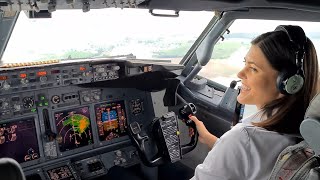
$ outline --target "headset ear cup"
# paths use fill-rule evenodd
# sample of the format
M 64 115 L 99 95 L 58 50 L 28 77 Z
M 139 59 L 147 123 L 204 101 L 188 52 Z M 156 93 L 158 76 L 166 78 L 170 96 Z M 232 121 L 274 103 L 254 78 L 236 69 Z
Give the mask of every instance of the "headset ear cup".
M 286 89 L 286 93 L 287 92 L 290 94 L 295 94 L 301 90 L 303 86 L 304 82 L 304 80 L 302 76 L 298 74 L 296 74 L 294 75 L 289 78 L 288 78 L 285 89 Z
M 277 78 L 277 87 L 280 92 L 281 93 L 287 95 L 288 95 L 288 93 L 285 88 L 286 83 L 285 83 L 287 79 L 288 75 L 287 71 L 282 71 L 284 72 L 280 72 Z
M 277 78 L 277 86 L 279 90 L 282 94 L 290 95 L 295 94 L 301 90 L 303 86 L 304 82 L 304 78 L 300 75 L 298 74 L 288 73 L 288 71 L 284 71 L 279 74 Z

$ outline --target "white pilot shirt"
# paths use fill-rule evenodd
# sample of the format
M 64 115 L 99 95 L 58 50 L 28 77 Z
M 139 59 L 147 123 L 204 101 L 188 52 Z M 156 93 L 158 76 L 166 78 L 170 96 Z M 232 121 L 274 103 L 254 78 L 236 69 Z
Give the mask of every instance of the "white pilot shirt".
M 287 146 L 295 144 L 295 138 L 279 134 L 279 133 L 271 131 L 258 127 L 252 125 L 251 122 L 255 122 L 267 119 L 261 116 L 259 111 L 258 113 L 254 114 L 243 120 L 226 133 L 216 142 L 214 146 L 208 154 L 203 163 L 198 165 L 195 170 L 195 173 L 191 180 L 263 180 L 268 179 L 278 156 Z

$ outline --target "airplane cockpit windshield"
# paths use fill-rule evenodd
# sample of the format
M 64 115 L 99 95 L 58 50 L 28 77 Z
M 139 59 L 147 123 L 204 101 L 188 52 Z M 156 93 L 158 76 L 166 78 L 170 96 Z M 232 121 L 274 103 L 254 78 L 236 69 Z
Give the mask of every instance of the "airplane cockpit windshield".
M 171 63 L 178 64 L 213 16 L 214 12 L 194 12 L 190 11 L 180 12 L 179 17 L 161 17 L 151 16 L 148 10 L 138 9 L 95 9 L 85 13 L 80 10 L 63 10 L 52 13 L 52 18 L 29 19 L 25 13 L 20 13 L 5 52 L 2 58 L 2 63 L 16 63 L 51 60 L 61 60 L 63 61 L 87 58 L 92 58 L 90 59 L 123 56 L 133 56 L 139 59 L 158 60 L 167 61 L 171 60 Z

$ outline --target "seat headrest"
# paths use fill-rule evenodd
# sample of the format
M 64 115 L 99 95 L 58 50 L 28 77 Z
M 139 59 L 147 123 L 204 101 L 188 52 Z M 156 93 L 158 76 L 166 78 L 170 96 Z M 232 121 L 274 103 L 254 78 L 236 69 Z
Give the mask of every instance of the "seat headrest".
M 311 101 L 307 110 L 305 114 L 305 117 L 300 126 L 300 132 L 302 136 L 315 153 L 318 155 L 320 154 L 320 140 L 319 142 L 320 134 L 320 94 L 317 94 Z
M 9 158 L 0 158 L 0 179 L 11 180 L 25 180 L 25 177 L 23 172 L 18 162 L 13 159 Z
M 318 93 L 311 101 L 305 114 L 305 119 L 312 118 L 316 119 L 320 119 L 320 93 Z

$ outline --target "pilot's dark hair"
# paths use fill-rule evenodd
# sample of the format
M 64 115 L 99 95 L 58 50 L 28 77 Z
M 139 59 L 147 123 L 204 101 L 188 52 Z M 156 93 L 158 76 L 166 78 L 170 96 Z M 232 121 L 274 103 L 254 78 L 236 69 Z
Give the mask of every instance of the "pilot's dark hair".
M 308 37 L 305 46 L 305 56 L 303 61 L 304 79 L 304 84 L 302 88 L 298 93 L 291 95 L 286 95 L 267 104 L 262 109 L 262 113 L 268 117 L 267 120 L 253 124 L 271 131 L 275 131 L 280 133 L 295 134 L 299 134 L 299 127 L 304 117 L 307 108 L 311 100 L 317 92 L 318 74 L 318 62 L 315 48 L 311 40 Z M 282 31 L 275 31 L 271 32 L 268 32 L 261 35 L 252 40 L 251 44 L 259 47 L 272 67 L 280 73 L 287 68 L 296 68 L 295 59 L 295 51 L 286 33 Z

